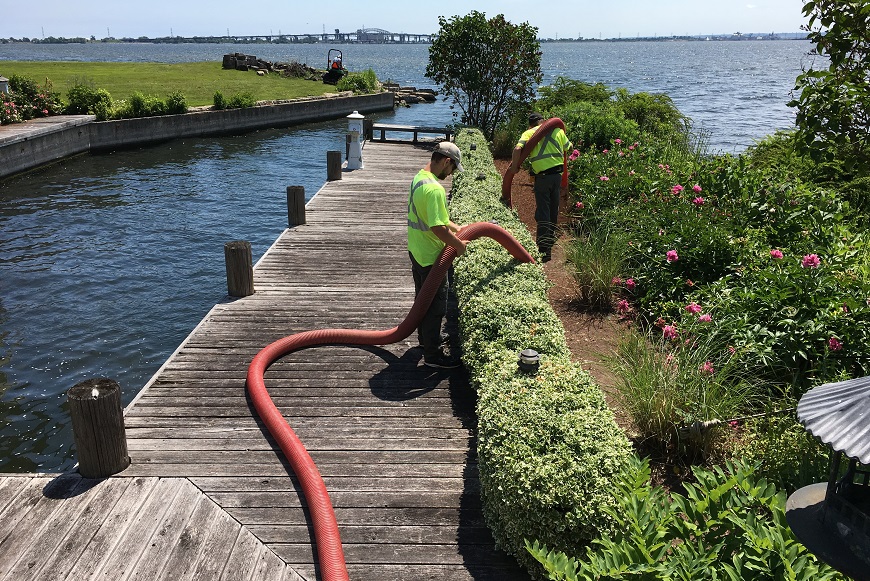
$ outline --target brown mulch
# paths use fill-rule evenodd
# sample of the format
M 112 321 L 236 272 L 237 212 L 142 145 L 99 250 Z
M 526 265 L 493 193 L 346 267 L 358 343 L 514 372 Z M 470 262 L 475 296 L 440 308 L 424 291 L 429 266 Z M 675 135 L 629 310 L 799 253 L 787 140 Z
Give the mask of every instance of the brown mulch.
M 570 268 L 565 259 L 565 246 L 571 238 L 563 232 L 552 252 L 552 260 L 542 266 L 552 285 L 548 292 L 550 304 L 564 326 L 566 339 L 573 360 L 580 363 L 602 389 L 621 426 L 630 430 L 630 422 L 615 406 L 611 394 L 617 380 L 606 364 L 605 358 L 615 352 L 619 340 L 626 331 L 625 323 L 620 322 L 616 314 L 591 311 L 578 303 L 578 289 Z M 526 170 L 521 170 L 514 178 L 512 184 L 512 205 L 533 236 L 536 230 L 533 180 Z M 568 194 L 563 190 L 559 222 L 564 227 Z M 502 176 L 510 164 L 509 160 L 496 159 L 495 164 Z

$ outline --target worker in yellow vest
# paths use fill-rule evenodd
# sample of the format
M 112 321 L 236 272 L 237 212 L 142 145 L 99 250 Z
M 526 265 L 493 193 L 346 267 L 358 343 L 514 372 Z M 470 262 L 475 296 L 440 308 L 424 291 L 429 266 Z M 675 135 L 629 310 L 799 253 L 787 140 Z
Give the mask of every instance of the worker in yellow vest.
M 537 223 L 536 241 L 544 263 L 550 261 L 551 250 L 555 242 L 560 200 L 560 187 L 562 178 L 564 155 L 574 147 L 562 129 L 557 127 L 535 145 L 528 157 L 531 167 L 531 173 L 534 177 L 534 191 L 536 203 L 535 219 Z M 534 112 L 529 115 L 528 123 L 529 127 L 521 136 L 512 153 L 511 171 L 515 173 L 519 171 L 521 162 L 520 153 L 524 146 L 535 133 L 545 119 L 541 114 Z
M 411 185 L 408 204 L 408 246 L 416 292 L 419 292 L 443 248 L 448 245 L 454 248 L 458 257 L 464 253 L 467 243 L 455 236 L 462 228 L 451 221 L 448 213 L 446 191 L 439 181 L 445 179 L 455 171 L 463 171 L 460 150 L 455 144 L 441 141 L 433 152 L 429 163 L 415 175 Z M 418 328 L 418 338 L 424 352 L 424 366 L 446 368 L 458 367 L 461 363 L 457 357 L 448 351 L 448 337 L 442 334 L 442 322 L 447 310 L 448 280 L 445 276 Z

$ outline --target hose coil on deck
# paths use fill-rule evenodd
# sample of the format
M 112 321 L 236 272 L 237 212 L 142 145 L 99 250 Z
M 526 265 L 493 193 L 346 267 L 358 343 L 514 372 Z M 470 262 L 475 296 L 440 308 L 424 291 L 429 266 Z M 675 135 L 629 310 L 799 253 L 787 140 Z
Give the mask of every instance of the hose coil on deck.
M 349 579 L 336 519 L 327 489 L 320 473 L 305 447 L 274 404 L 265 386 L 264 375 L 267 368 L 279 358 L 302 348 L 326 344 L 373 345 L 387 345 L 403 340 L 416 329 L 432 301 L 439 286 L 456 256 L 456 250 L 448 245 L 442 251 L 420 290 L 407 316 L 397 327 L 382 331 L 371 331 L 347 329 L 330 329 L 307 331 L 285 337 L 268 345 L 253 358 L 247 372 L 246 387 L 256 411 L 288 460 L 298 480 L 311 515 L 322 581 L 345 581 Z M 471 241 L 483 236 L 492 238 L 506 248 L 513 257 L 522 262 L 535 262 L 527 250 L 508 232 L 494 223 L 479 222 L 464 227 L 457 235 L 462 240 Z

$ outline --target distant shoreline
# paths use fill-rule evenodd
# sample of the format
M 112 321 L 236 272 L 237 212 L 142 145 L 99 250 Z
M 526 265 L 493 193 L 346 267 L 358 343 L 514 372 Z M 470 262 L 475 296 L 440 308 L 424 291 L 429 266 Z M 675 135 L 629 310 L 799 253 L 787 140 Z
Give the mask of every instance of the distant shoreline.
M 312 35 L 279 36 L 172 37 L 106 38 L 101 39 L 77 37 L 73 38 L 51 37 L 40 39 L 16 38 L 0 39 L 0 44 L 179 44 L 327 44 L 331 45 L 360 44 L 432 44 L 428 41 L 414 40 L 405 42 L 391 41 L 343 41 L 321 40 Z M 542 38 L 536 39 L 542 43 L 633 42 L 715 41 L 752 41 L 807 40 L 807 34 L 803 32 L 773 33 L 737 33 L 728 34 L 655 36 L 649 37 L 587 38 Z M 429 35 L 406 35 L 410 37 L 421 37 Z

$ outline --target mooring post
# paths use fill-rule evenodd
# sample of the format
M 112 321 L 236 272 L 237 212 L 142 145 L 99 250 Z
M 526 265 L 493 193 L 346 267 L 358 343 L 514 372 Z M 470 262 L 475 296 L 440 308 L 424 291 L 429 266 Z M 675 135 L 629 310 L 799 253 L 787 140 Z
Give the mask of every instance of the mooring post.
M 305 207 L 305 194 L 303 186 L 287 186 L 287 193 L 288 225 L 292 227 L 306 224 Z
M 342 165 L 341 152 L 337 150 L 335 151 L 327 151 L 327 180 L 329 181 L 342 180 Z
M 228 294 L 233 297 L 243 297 L 253 295 L 254 291 L 251 243 L 247 241 L 234 241 L 224 244 Z
M 130 463 L 126 441 L 119 383 L 106 377 L 82 381 L 68 390 L 67 395 L 80 474 L 86 478 L 104 478 L 124 470 Z
M 363 120 L 363 139 L 366 141 L 371 141 L 373 138 L 373 125 L 374 121 L 367 118 Z

